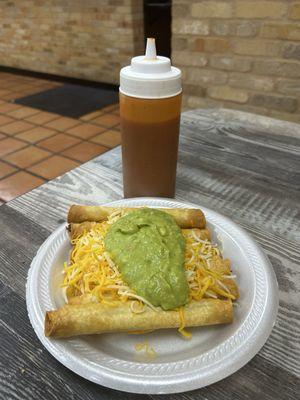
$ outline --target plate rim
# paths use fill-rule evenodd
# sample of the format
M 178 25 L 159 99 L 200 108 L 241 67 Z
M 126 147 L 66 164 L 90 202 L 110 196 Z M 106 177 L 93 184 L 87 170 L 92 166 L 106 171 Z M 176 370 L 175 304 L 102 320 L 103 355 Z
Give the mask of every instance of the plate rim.
M 37 325 L 37 313 L 36 309 L 38 305 L 33 303 L 33 299 L 30 294 L 30 287 L 33 283 L 35 269 L 37 269 L 39 258 L 56 235 L 65 228 L 66 223 L 62 224 L 55 230 L 51 234 L 40 247 L 32 261 L 28 274 L 26 286 L 26 299 L 28 314 L 31 324 L 40 341 L 53 356 L 66 367 L 81 376 L 91 381 L 113 389 L 135 393 L 160 394 L 175 393 L 192 390 L 212 384 L 232 374 L 242 367 L 254 357 L 265 343 L 269 336 L 276 320 L 279 299 L 278 292 L 278 286 L 275 274 L 272 265 L 260 247 L 245 230 L 229 218 L 213 210 L 189 202 L 172 199 L 148 197 L 124 199 L 102 203 L 102 205 L 111 206 L 119 206 L 130 203 L 130 205 L 138 205 L 139 202 L 145 205 L 152 202 L 163 203 L 172 203 L 171 208 L 177 207 L 194 207 L 201 208 L 203 211 L 234 225 L 234 228 L 241 232 L 254 247 L 259 257 L 263 260 L 262 267 L 266 273 L 266 278 L 268 281 L 266 297 L 261 320 L 257 327 L 247 339 L 247 344 L 238 358 L 227 361 L 226 366 L 214 368 L 214 373 L 205 372 L 206 374 L 194 372 L 192 377 L 185 374 L 175 374 L 172 378 L 168 376 L 167 383 L 161 382 L 156 375 L 152 377 L 156 379 L 154 383 L 143 383 L 139 377 L 118 372 L 118 376 L 112 376 L 108 369 L 102 367 L 100 376 L 89 375 L 89 371 L 82 368 L 81 364 L 76 365 L 76 357 L 69 354 L 62 356 L 58 353 L 53 340 L 46 338 Z M 228 359 L 231 354 L 227 354 L 223 359 Z M 168 206 L 160 204 L 155 207 L 163 206 Z M 151 375 L 146 376 L 151 380 Z M 151 208 L 156 206 L 149 205 Z M 229 337 L 230 339 L 235 333 Z

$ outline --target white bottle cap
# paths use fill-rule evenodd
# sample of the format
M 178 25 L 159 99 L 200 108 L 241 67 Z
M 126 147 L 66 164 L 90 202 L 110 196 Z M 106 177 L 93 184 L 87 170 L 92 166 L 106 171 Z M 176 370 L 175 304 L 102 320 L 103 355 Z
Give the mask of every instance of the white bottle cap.
M 145 55 L 132 58 L 130 66 L 127 66 L 121 69 L 120 74 L 120 93 L 133 97 L 150 99 L 171 97 L 177 95 L 182 92 L 181 83 L 181 71 L 177 68 L 172 66 L 169 58 L 156 55 L 155 39 L 148 37 L 147 42 Z

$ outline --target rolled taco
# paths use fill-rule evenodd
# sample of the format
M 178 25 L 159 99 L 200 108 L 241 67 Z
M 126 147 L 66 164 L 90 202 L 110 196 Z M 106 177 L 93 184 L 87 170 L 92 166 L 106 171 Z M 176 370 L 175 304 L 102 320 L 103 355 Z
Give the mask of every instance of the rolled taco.
M 127 213 L 136 210 L 136 208 L 127 208 L 115 207 L 97 206 L 72 205 L 69 210 L 67 222 L 72 223 L 79 223 L 87 221 L 94 222 L 101 222 L 108 219 L 108 217 L 118 211 L 122 210 Z M 163 209 L 159 209 L 171 215 L 175 220 L 179 227 L 184 228 L 198 228 L 202 229 L 206 227 L 206 222 L 205 217 L 203 213 L 200 209 L 168 208 Z
M 139 313 L 133 314 L 131 310 L 131 302 L 124 304 L 120 303 L 115 306 L 111 306 L 104 304 L 92 303 L 73 305 L 67 305 L 56 311 L 51 311 L 46 313 L 45 322 L 45 336 L 58 337 L 62 338 L 81 335 L 117 332 L 144 331 L 171 328 L 180 328 L 182 322 L 180 314 L 177 310 L 169 311 L 155 311 L 148 307 L 143 313 Z M 232 302 L 229 300 L 204 299 L 198 302 L 192 302 L 184 308 L 184 318 L 186 327 L 202 326 L 231 323 L 233 318 L 232 307 Z
M 78 223 L 70 223 L 67 228 L 69 232 L 70 238 L 71 240 L 75 239 L 84 233 L 86 233 L 92 230 L 92 229 L 96 229 L 99 228 L 101 223 L 97 222 L 85 221 L 86 222 Z M 211 240 L 211 236 L 210 232 L 207 228 L 203 229 L 195 228 L 191 228 L 189 229 L 182 229 L 183 234 L 184 232 L 188 233 L 193 231 L 201 240 Z

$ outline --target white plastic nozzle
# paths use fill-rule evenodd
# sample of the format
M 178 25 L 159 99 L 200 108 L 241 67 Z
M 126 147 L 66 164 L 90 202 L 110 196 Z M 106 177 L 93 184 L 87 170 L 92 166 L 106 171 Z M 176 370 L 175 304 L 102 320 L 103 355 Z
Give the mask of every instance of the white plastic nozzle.
M 148 38 L 147 41 L 145 55 L 134 57 L 131 60 L 131 64 L 121 69 L 120 74 L 120 92 L 125 95 L 140 98 L 151 99 L 162 98 L 166 98 L 178 95 L 182 91 L 181 84 L 181 72 L 178 68 L 171 66 L 171 62 L 169 58 L 157 55 L 156 51 L 155 38 Z
M 156 47 L 155 40 L 154 38 L 147 38 L 146 48 L 145 55 L 145 59 L 150 60 L 155 60 L 157 57 Z

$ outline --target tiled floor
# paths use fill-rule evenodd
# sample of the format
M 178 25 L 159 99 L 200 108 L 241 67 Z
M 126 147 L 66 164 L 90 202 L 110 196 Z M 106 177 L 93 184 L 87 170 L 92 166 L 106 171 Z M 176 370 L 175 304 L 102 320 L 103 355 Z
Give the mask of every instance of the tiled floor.
M 14 100 L 28 95 L 44 91 L 61 85 L 61 83 L 8 73 L 0 72 L 0 204 L 10 200 L 32 189 L 49 180 L 54 178 L 121 143 L 119 123 L 118 105 L 113 105 L 83 116 L 79 119 L 69 118 L 37 109 L 14 104 Z

